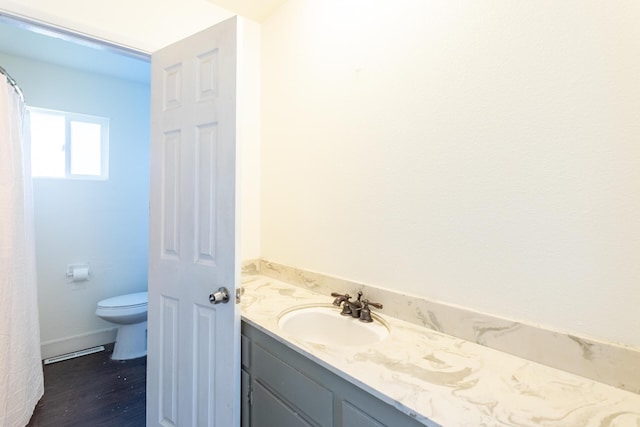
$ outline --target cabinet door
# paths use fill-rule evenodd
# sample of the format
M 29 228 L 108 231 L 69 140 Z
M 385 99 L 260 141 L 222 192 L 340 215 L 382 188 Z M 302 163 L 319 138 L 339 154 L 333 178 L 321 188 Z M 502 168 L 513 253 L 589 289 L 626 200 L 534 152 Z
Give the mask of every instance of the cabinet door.
M 248 372 L 242 369 L 241 374 L 241 427 L 251 427 L 250 416 L 250 407 L 251 403 L 250 398 L 250 376 Z
M 313 427 L 292 410 L 260 384 L 254 381 L 252 390 L 251 423 L 252 427 L 274 427 L 278 426 L 287 427 Z
M 342 426 L 355 427 L 385 427 L 385 425 L 379 422 L 358 408 L 354 406 L 345 400 L 343 400 L 342 403 L 341 420 Z
M 291 360 L 279 354 L 272 353 L 275 347 L 269 346 L 269 351 L 254 342 L 252 349 L 253 356 L 252 363 L 252 379 L 254 384 L 258 383 L 269 388 L 280 398 L 308 419 L 322 427 L 331 427 L 333 423 L 333 394 L 330 389 L 319 384 L 316 379 L 309 377 L 305 369 L 299 365 L 292 365 Z M 254 391 L 254 405 L 258 398 Z
M 250 368 L 251 340 L 244 333 L 241 337 L 241 363 L 242 367 L 241 374 L 241 427 L 251 427 L 250 412 L 251 399 L 250 396 L 250 380 L 251 382 Z

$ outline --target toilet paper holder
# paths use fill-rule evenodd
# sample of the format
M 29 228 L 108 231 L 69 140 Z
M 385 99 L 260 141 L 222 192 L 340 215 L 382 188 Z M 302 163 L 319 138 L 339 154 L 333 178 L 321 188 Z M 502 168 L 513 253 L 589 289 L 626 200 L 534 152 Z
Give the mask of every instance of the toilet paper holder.
M 88 280 L 89 272 L 90 267 L 88 263 L 84 264 L 71 264 L 67 266 L 66 276 L 71 279 L 72 282 L 84 281 Z

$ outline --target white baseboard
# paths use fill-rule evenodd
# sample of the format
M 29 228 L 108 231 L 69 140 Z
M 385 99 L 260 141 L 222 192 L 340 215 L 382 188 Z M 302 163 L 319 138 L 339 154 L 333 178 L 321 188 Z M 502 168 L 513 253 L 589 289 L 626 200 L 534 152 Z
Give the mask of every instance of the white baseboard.
M 64 338 L 41 343 L 41 358 L 44 359 L 89 348 L 114 342 L 116 337 L 117 327 L 110 328 Z

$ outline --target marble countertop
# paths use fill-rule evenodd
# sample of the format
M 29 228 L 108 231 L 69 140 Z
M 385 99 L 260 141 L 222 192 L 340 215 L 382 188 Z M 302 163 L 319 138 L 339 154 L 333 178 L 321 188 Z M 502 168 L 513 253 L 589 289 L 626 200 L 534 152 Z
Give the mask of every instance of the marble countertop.
M 375 310 L 390 326 L 391 334 L 382 341 L 363 347 L 342 347 L 338 348 L 306 342 L 287 335 L 278 328 L 278 316 L 284 311 L 298 305 L 332 302 L 334 298 L 264 276 L 257 275 L 243 277 L 244 295 L 242 299 L 242 318 L 285 345 L 301 353 L 333 372 L 428 426 L 489 426 L 640 427 L 640 395 L 629 392 L 587 379 L 384 315 L 384 310 Z

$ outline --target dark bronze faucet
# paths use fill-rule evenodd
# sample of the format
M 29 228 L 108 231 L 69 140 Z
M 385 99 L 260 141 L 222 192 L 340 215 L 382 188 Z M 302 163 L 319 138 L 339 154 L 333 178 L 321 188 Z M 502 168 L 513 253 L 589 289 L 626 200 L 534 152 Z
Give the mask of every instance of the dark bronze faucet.
M 360 319 L 360 321 L 369 323 L 373 321 L 371 316 L 370 305 L 380 309 L 384 308 L 382 304 L 369 302 L 368 299 L 361 300 L 363 294 L 360 290 L 356 301 L 350 301 L 351 296 L 348 294 L 331 293 L 331 296 L 336 297 L 332 304 L 338 306 L 342 305 L 342 310 L 340 314 L 344 316 L 349 316 Z
M 352 302 L 347 299 L 344 301 L 343 308 L 341 314 L 345 316 L 350 316 L 354 318 L 360 318 L 360 311 L 362 307 L 361 299 L 363 294 L 361 291 L 359 291 L 357 300 L 354 302 Z

